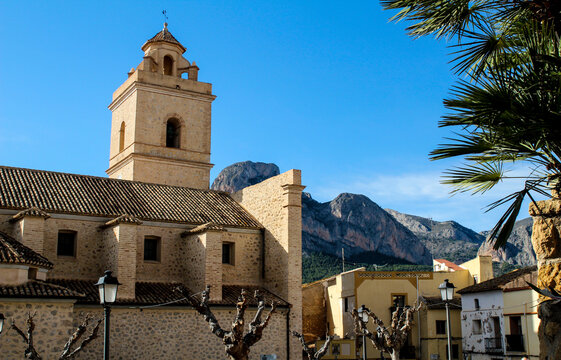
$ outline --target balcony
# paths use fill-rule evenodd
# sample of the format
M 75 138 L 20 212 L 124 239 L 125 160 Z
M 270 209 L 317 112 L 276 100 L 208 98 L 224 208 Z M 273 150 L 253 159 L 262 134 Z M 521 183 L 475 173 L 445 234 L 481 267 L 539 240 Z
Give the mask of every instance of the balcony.
M 506 335 L 506 349 L 507 351 L 516 352 L 523 352 L 525 351 L 524 340 L 523 335 Z
M 502 338 L 498 337 L 494 338 L 485 338 L 485 349 L 486 353 L 491 353 L 495 354 L 504 352 L 503 351 L 502 346 Z

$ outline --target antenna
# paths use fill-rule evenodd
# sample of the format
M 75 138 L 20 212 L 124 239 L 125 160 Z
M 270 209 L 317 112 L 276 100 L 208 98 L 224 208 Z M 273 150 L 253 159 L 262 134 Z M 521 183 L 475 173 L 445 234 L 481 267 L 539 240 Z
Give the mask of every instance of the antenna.
M 344 252 L 344 248 L 342 248 L 342 260 L 343 272 L 345 272 L 345 261 Z
M 168 20 L 167 12 L 164 8 L 164 10 L 162 10 L 162 13 L 164 17 L 166 23 Z

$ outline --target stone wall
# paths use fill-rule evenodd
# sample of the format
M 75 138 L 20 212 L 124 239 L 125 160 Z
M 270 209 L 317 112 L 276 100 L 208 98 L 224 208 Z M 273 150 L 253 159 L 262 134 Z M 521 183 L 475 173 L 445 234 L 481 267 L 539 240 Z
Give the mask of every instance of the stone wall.
M 532 243 L 538 262 L 538 287 L 552 289 L 561 292 L 561 243 L 560 239 L 561 227 L 561 200 L 557 199 L 542 201 L 530 205 L 529 211 L 533 218 Z M 561 358 L 561 305 L 547 301 L 541 303 L 538 309 L 538 315 L 541 321 L 539 328 L 540 350 L 540 359 L 549 360 Z
M 243 189 L 233 194 L 233 198 L 241 204 L 265 227 L 264 236 L 264 287 L 288 301 L 292 306 L 290 321 L 291 330 L 301 332 L 302 326 L 302 241 L 301 237 L 302 227 L 301 202 L 301 193 L 304 188 L 301 184 L 301 174 L 299 170 L 291 170 L 266 180 L 260 183 Z M 291 340 L 291 359 L 297 359 L 301 358 L 301 349 L 298 341 L 294 336 Z
M 66 342 L 74 329 L 73 326 L 74 317 L 72 301 L 50 301 L 46 300 L 39 303 L 37 302 L 15 301 L 4 299 L 0 301 L 0 311 L 7 319 L 4 326 L 4 330 L 0 336 L 0 358 L 5 359 L 24 359 L 24 353 L 26 346 L 20 336 L 13 330 L 9 330 L 9 326 L 13 317 L 17 326 L 26 334 L 27 328 L 26 322 L 28 312 L 35 313 L 34 322 L 36 327 L 34 333 L 34 342 L 36 350 L 43 359 L 57 359 L 63 349 Z
M 137 360 L 168 359 L 203 360 L 227 359 L 221 339 L 212 334 L 202 316 L 190 309 L 176 307 L 151 309 L 113 308 L 111 315 L 111 357 L 115 359 L 133 359 Z M 279 360 L 287 359 L 286 354 L 286 309 L 278 309 L 272 317 L 268 326 L 264 331 L 262 339 L 251 349 L 249 360 L 259 360 L 261 354 L 276 354 Z M 103 329 L 100 328 L 100 338 L 94 341 L 77 359 L 88 359 L 101 358 L 103 342 Z M 235 308 L 212 309 L 220 324 L 227 330 L 235 316 Z M 101 317 L 101 309 L 86 307 L 88 308 L 77 308 L 74 313 L 74 322 L 76 326 L 80 320 L 80 314 L 93 311 Z M 250 322 L 255 312 L 251 310 L 246 313 L 246 325 Z
M 262 265 L 262 237 L 260 233 L 222 232 L 222 242 L 229 242 L 234 244 L 234 265 L 222 264 L 222 280 L 224 285 L 262 285 L 262 279 L 261 275 Z
M 304 285 L 302 291 L 302 304 L 303 308 L 302 329 L 303 333 L 307 336 L 306 340 L 310 340 L 319 338 L 324 339 L 327 332 L 327 308 L 325 300 L 325 289 L 322 282 L 315 282 L 315 283 Z

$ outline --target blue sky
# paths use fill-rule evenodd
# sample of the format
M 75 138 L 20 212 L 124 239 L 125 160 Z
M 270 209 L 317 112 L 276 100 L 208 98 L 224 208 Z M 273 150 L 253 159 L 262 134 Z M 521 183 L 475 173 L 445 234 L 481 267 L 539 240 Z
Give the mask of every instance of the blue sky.
M 328 201 L 341 192 L 363 193 L 383 207 L 440 220 L 455 220 L 478 231 L 491 228 L 500 213 L 484 214 L 481 209 L 500 195 L 517 188 L 518 184 L 506 184 L 500 191 L 484 196 L 448 196 L 449 188 L 438 184 L 441 171 L 459 161 L 430 162 L 427 155 L 450 131 L 436 128 L 443 111 L 442 100 L 456 79 L 451 72 L 445 43 L 429 39 L 412 40 L 404 33 L 404 24 L 388 23 L 391 13 L 382 11 L 378 1 L 97 1 L 93 2 L 29 1 L 0 1 L 0 27 L 3 37 L 0 59 L 0 164 L 14 166 L 104 176 L 108 161 L 111 114 L 107 108 L 113 91 L 126 79 L 128 70 L 142 61 L 141 45 L 163 27 L 162 9 L 167 9 L 170 32 L 188 49 L 184 57 L 200 66 L 199 80 L 212 83 L 217 99 L 213 104 L 212 161 L 215 165 L 211 178 L 227 165 L 244 160 L 275 162 L 283 171 L 293 168 L 301 169 L 307 189 L 317 201 Z

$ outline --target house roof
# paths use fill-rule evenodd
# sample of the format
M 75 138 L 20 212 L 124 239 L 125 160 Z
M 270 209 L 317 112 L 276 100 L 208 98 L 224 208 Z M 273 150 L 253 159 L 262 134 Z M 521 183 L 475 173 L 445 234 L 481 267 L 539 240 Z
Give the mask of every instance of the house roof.
M 475 293 L 480 292 L 501 290 L 512 289 L 529 288 L 526 283 L 526 281 L 536 284 L 537 278 L 537 265 L 535 265 L 513 271 L 503 275 L 477 284 L 461 289 L 456 293 L 462 294 Z
M 183 52 L 187 49 L 168 31 L 167 27 L 168 23 L 164 23 L 164 27 L 163 30 L 158 33 L 146 42 L 142 47 L 143 51 L 146 45 L 151 43 L 160 42 L 166 42 L 174 44 L 179 46 L 182 48 Z
M 28 265 L 34 265 L 43 268 L 52 269 L 53 265 L 49 260 L 21 243 L 6 233 L 0 231 L 0 263 Z
M 459 270 L 463 270 L 465 269 L 456 264 L 448 260 L 444 259 L 434 259 L 434 261 L 441 263 L 445 265 L 449 268 L 457 271 Z
M 37 280 L 30 280 L 23 284 L 10 286 L 11 285 L 0 285 L 0 297 L 9 298 L 52 298 L 61 299 L 68 298 L 72 299 L 83 298 L 84 294 L 59 285 Z
M 28 169 L 0 166 L 0 208 L 20 210 L 35 207 L 49 213 L 60 213 L 107 217 L 118 217 L 125 214 L 140 220 L 183 223 L 197 225 L 208 223 L 232 227 L 253 228 L 262 228 L 261 224 L 225 192 L 195 189 L 183 187 L 107 178 Z
M 131 300 L 119 300 L 115 303 L 122 305 L 138 305 L 142 306 L 171 303 L 168 305 L 181 306 L 190 306 L 186 300 L 182 300 L 181 294 L 174 290 L 183 284 L 171 282 L 167 283 L 151 282 L 137 282 L 135 286 L 135 299 Z M 236 306 L 237 300 L 242 288 L 246 290 L 249 295 L 249 306 L 257 306 L 257 303 L 253 296 L 254 291 L 259 289 L 269 304 L 273 299 L 281 307 L 285 307 L 289 304 L 279 297 L 261 287 L 253 286 L 225 285 L 222 288 L 222 301 L 210 301 L 210 305 Z M 85 296 L 77 301 L 78 304 L 99 304 L 99 293 L 97 288 L 94 284 L 94 280 L 48 279 L 49 283 L 60 286 L 85 295 Z M 193 296 L 200 298 L 200 293 Z

